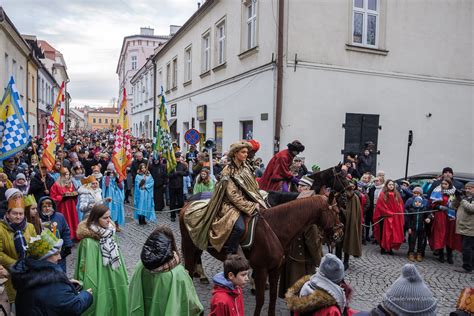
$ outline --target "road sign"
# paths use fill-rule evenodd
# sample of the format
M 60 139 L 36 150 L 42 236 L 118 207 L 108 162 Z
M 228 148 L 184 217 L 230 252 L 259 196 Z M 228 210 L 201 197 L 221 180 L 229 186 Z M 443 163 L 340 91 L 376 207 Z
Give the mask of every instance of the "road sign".
M 196 145 L 200 140 L 200 132 L 195 129 L 190 129 L 188 130 L 187 130 L 184 136 L 185 141 L 190 145 Z

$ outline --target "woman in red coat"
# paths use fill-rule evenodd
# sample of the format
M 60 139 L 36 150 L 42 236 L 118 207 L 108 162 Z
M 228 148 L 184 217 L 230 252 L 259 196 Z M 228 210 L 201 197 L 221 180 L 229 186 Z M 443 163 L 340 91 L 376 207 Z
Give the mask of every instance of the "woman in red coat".
M 456 188 L 454 187 L 450 178 L 445 177 L 442 180 L 440 185 L 433 190 L 430 197 L 431 207 L 433 210 L 437 210 L 429 217 L 432 221 L 432 227 L 429 242 L 431 249 L 438 252 L 439 256 L 439 261 L 443 263 L 445 261 L 444 250 L 446 246 L 447 257 L 447 261 L 449 264 L 453 264 L 453 258 L 452 253 L 453 249 L 461 251 L 461 235 L 455 234 L 456 222 L 454 215 L 449 216 L 447 211 L 451 208 L 454 212 L 455 207 L 450 204 L 455 203 L 455 194 Z
M 378 198 L 373 217 L 373 223 L 377 222 L 383 218 L 383 220 L 378 224 L 374 226 L 374 235 L 381 248 L 381 253 L 383 254 L 388 253 L 393 256 L 393 249 L 398 250 L 404 240 L 404 204 L 399 192 L 395 188 L 395 183 L 391 180 L 387 180 Z
M 51 188 L 50 196 L 55 202 L 57 206 L 57 211 L 62 213 L 70 229 L 70 235 L 72 240 L 76 239 L 76 231 L 78 224 L 78 216 L 76 207 L 77 201 L 77 190 L 76 192 L 71 179 L 69 169 L 62 167 L 60 170 L 60 176 Z

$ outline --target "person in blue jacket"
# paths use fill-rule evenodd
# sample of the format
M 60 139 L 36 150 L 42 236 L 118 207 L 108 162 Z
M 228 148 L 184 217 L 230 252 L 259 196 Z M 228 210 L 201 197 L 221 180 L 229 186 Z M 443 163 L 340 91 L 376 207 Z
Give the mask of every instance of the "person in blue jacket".
M 57 263 L 61 258 L 60 252 L 63 244 L 63 240 L 58 238 L 50 231 L 45 229 L 40 236 L 31 239 L 29 244 L 27 257 L 18 261 L 11 267 L 10 271 L 13 285 L 17 291 L 16 300 L 16 316 L 30 316 L 43 315 L 54 316 L 67 315 L 69 316 L 80 315 L 93 303 L 92 289 L 80 290 L 80 283 L 75 280 L 69 280 L 66 274 Z
M 62 270 L 66 273 L 66 257 L 71 254 L 71 250 L 73 246 L 70 236 L 70 229 L 63 215 L 56 211 L 55 203 L 49 196 L 45 196 L 39 199 L 38 206 L 38 213 L 41 219 L 43 229 L 49 229 L 57 238 L 61 238 L 64 242 L 61 249 L 61 258 L 58 263 Z
M 124 189 L 124 182 L 119 180 L 118 174 L 115 172 L 115 168 L 113 163 L 109 163 L 106 170 L 105 175 L 102 179 L 102 197 L 104 198 L 105 204 L 111 211 L 111 218 L 115 223 L 117 232 L 121 232 L 120 226 L 125 226 L 124 197 L 125 199 Z
M 134 206 L 135 210 L 134 214 L 134 218 L 137 219 L 140 225 L 146 225 L 148 221 L 156 222 L 156 217 L 154 205 L 154 197 L 153 193 L 154 182 L 153 178 L 150 174 L 145 164 L 143 163 L 139 165 L 138 173 L 135 179 L 134 194 Z

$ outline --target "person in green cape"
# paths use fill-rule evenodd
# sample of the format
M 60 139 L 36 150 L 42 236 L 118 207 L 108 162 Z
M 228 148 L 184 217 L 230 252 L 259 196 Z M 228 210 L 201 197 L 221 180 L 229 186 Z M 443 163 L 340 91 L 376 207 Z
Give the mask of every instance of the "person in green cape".
M 82 281 L 84 288 L 92 288 L 94 298 L 92 306 L 82 315 L 99 315 L 104 316 L 108 315 L 115 316 L 128 315 L 128 278 L 126 269 L 123 258 L 118 247 L 115 234 L 115 226 L 111 218 L 111 213 L 107 206 L 103 205 L 96 205 L 92 209 L 88 218 L 79 224 L 77 232 L 77 236 L 81 240 L 77 252 L 77 260 L 75 274 L 75 279 Z
M 172 231 L 168 227 L 162 226 L 158 226 L 149 236 L 144 245 L 141 254 L 141 259 L 137 264 L 130 283 L 129 292 L 129 315 L 134 316 L 157 315 L 166 315 L 183 316 L 200 315 L 203 311 L 203 307 L 200 302 L 194 287 L 193 282 L 189 275 L 180 263 L 180 259 Z

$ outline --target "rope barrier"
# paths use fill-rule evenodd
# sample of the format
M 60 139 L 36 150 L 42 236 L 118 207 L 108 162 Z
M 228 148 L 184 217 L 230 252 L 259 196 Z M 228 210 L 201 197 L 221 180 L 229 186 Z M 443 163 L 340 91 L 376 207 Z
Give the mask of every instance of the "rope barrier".
M 122 205 L 123 204 L 124 208 L 131 211 L 139 210 L 139 209 L 134 207 L 130 205 L 125 204 L 125 203 L 121 203 L 114 201 L 112 201 L 108 203 L 113 203 L 118 205 Z M 169 213 L 182 210 L 180 209 L 182 208 L 175 208 L 177 209 L 167 210 L 166 211 L 164 210 L 159 212 L 155 212 L 158 214 L 165 213 Z M 133 213 L 132 216 L 128 216 L 131 217 L 133 217 Z M 125 214 L 128 215 L 130 214 Z M 130 213 L 131 215 L 131 212 Z
M 393 213 L 393 215 L 412 215 L 428 213 L 433 213 L 441 211 L 442 210 L 428 210 L 430 211 L 425 211 L 410 213 Z M 378 224 L 386 218 L 388 218 L 388 216 L 383 216 L 385 217 L 382 217 L 376 222 L 368 225 L 362 224 L 363 227 L 368 227 L 370 228 Z

